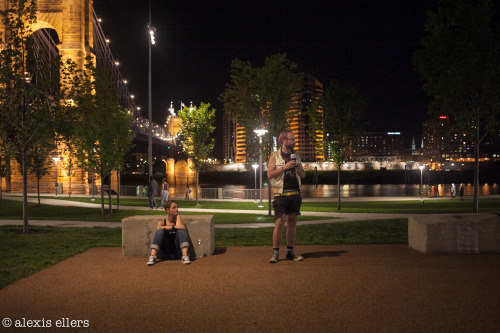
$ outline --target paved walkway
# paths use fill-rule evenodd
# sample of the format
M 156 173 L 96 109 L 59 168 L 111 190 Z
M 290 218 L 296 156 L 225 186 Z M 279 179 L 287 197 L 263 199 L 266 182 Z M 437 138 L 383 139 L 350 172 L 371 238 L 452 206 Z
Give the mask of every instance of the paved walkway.
M 93 248 L 14 283 L 0 290 L 0 319 L 8 318 L 21 324 L 23 319 L 51 321 L 52 327 L 44 332 L 66 332 L 70 323 L 89 325 L 79 329 L 86 332 L 446 332 L 499 332 L 500 318 L 498 311 L 500 304 L 500 254 L 462 255 L 428 255 L 409 249 L 407 245 L 337 245 L 333 246 L 297 246 L 305 258 L 304 262 L 282 261 L 276 264 L 269 264 L 270 251 L 269 247 L 218 247 L 214 256 L 195 260 L 188 267 L 177 261 L 161 262 L 151 267 L 146 266 L 147 257 L 123 257 L 120 248 Z M 40 329 L 2 329 L 2 332 L 35 332 Z M 57 328 L 56 324 L 64 324 L 66 328 Z
M 300 221 L 297 225 L 338 223 L 350 221 L 398 218 L 408 218 L 413 214 L 390 214 L 368 213 L 345 213 L 303 211 L 300 215 L 305 216 L 326 217 L 321 220 Z M 29 220 L 30 225 L 42 226 L 45 225 L 65 227 L 107 227 L 114 228 L 121 227 L 121 222 L 98 222 L 76 221 L 31 220 Z M 65 200 L 42 198 L 40 202 L 47 205 L 68 206 L 94 208 L 101 208 L 101 203 L 87 203 Z M 238 210 L 216 209 L 180 208 L 180 213 L 185 212 L 227 213 L 266 214 L 268 211 L 258 210 Z M 274 227 L 274 223 L 247 223 L 243 224 L 216 224 L 214 228 L 257 228 Z M 23 220 L 0 220 L 0 225 L 23 225 Z M 126 206 L 120 205 L 120 210 L 149 210 L 149 207 L 131 206 Z M 399 200 L 406 200 L 409 198 L 402 198 L 392 197 L 390 198 L 384 198 L 392 201 Z M 13 196 L 8 199 L 21 201 L 23 197 Z M 29 197 L 28 202 L 38 202 L 38 198 Z M 381 200 L 381 198 L 364 198 L 364 200 L 369 201 Z

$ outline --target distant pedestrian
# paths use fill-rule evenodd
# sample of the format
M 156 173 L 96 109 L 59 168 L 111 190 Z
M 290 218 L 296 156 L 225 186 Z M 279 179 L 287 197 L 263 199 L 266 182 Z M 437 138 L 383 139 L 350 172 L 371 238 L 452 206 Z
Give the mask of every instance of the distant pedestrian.
M 432 196 L 432 186 L 430 185 L 428 185 L 428 190 L 427 188 L 428 193 L 428 197 L 431 198 Z
M 439 195 L 438 185 L 434 185 L 433 188 L 434 193 L 434 197 L 440 196 Z
M 454 182 L 453 184 L 452 182 L 450 191 L 451 197 L 451 199 L 454 199 L 456 195 L 456 190 Z
M 158 208 L 158 206 L 156 202 L 155 197 L 157 195 L 158 191 L 158 184 L 156 180 L 152 177 L 149 177 L 150 181 L 148 185 L 148 195 L 150 208 L 151 210 L 154 209 Z
M 186 193 L 185 198 L 186 200 L 190 200 L 190 196 L 192 191 L 191 190 L 189 187 L 189 185 L 187 185 L 186 188 Z
M 318 175 L 317 166 L 315 166 L 313 176 L 313 185 L 317 187 L 318 185 Z
M 162 179 L 161 189 L 162 191 L 161 203 L 161 207 L 163 207 L 165 202 L 167 202 L 169 199 L 169 185 L 166 179 L 164 179 L 166 178 Z
M 463 183 L 462 183 L 459 189 L 460 200 L 463 201 L 463 197 L 465 188 Z

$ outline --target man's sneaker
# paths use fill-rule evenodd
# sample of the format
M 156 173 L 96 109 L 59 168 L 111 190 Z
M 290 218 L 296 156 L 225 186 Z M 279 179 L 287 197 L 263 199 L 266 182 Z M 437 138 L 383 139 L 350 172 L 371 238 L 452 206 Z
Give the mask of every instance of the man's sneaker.
M 148 261 L 147 264 L 149 266 L 155 265 L 156 263 L 156 257 L 154 256 L 150 256 Z
M 191 263 L 188 255 L 186 255 L 182 256 L 182 260 L 181 258 L 183 264 L 189 264 Z
M 273 253 L 272 257 L 269 261 L 269 263 L 277 263 L 278 261 L 279 256 L 279 252 L 277 251 L 273 251 Z
M 286 260 L 303 261 L 304 259 L 301 255 L 297 256 L 295 256 L 293 251 L 287 251 L 286 258 Z

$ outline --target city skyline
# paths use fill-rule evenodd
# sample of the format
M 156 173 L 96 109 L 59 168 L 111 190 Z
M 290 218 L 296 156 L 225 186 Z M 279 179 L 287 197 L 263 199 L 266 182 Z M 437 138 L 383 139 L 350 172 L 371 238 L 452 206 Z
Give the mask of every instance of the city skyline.
M 164 123 L 171 100 L 177 111 L 182 100 L 185 104 L 207 102 L 217 109 L 219 122 L 223 110 L 218 98 L 230 79 L 229 74 L 231 61 L 236 58 L 251 61 L 254 66 L 262 66 L 265 58 L 273 54 L 286 53 L 289 59 L 297 63 L 299 71 L 308 73 L 327 86 L 330 80 L 338 79 L 340 83 L 352 86 L 367 99 L 366 126 L 368 130 L 401 131 L 409 137 L 421 137 L 420 123 L 426 119 L 427 99 L 411 61 L 412 53 L 420 47 L 420 39 L 424 34 L 425 12 L 438 2 L 434 0 L 403 2 L 393 0 L 365 1 L 261 1 L 167 1 L 151 0 L 152 25 L 156 28 L 156 44 L 152 49 L 153 120 L 158 123 Z M 130 0 L 119 6 L 112 6 L 116 1 L 95 0 L 94 5 L 97 16 L 101 18 L 103 31 L 110 40 L 110 47 L 116 60 L 120 62 L 120 70 L 143 113 L 147 108 L 147 72 L 148 52 L 147 41 L 148 1 Z

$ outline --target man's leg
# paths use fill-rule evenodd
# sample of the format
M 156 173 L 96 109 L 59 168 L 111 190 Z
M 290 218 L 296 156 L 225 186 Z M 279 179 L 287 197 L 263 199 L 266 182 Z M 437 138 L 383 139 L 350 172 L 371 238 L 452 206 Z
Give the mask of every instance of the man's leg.
M 287 239 L 287 246 L 293 248 L 295 243 L 296 233 L 297 215 L 295 214 L 289 214 L 287 218 L 287 235 L 286 233 Z
M 273 234 L 273 248 L 275 249 L 280 247 L 282 239 L 282 233 L 286 217 L 286 216 L 287 215 L 283 214 L 275 218 L 275 226 Z
M 273 233 L 273 254 L 270 260 L 268 261 L 271 263 L 277 263 L 279 258 L 279 250 L 281 243 L 282 237 L 282 233 L 286 217 L 285 213 L 280 215 L 278 215 L 275 219 L 275 227 Z
M 301 197 L 296 197 L 291 204 L 290 208 L 291 212 L 287 216 L 287 250 L 286 259 L 289 260 L 302 261 L 304 257 L 300 256 L 295 256 L 294 251 L 294 246 L 296 238 L 296 227 L 298 214 L 300 214 L 300 208 L 302 201 Z

